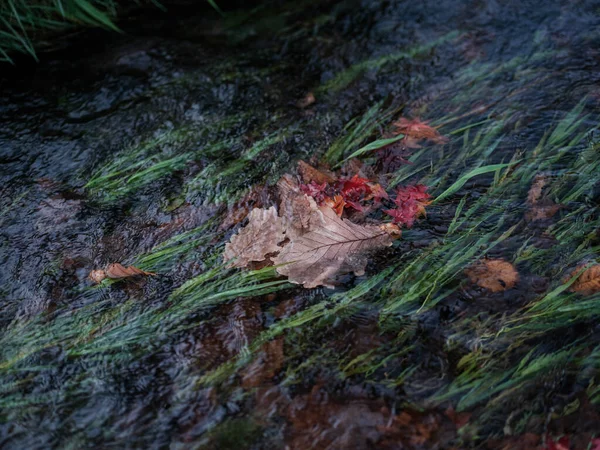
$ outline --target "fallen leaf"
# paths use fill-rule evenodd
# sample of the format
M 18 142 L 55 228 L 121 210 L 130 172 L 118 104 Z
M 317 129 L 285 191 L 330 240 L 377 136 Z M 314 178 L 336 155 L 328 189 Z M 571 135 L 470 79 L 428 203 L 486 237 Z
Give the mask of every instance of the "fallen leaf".
M 147 272 L 137 268 L 133 266 L 128 266 L 126 267 L 118 263 L 113 263 L 108 266 L 105 271 L 108 278 L 113 279 L 119 279 L 132 277 L 137 276 L 157 275 L 152 272 Z
M 528 222 L 532 222 L 538 220 L 548 219 L 552 217 L 561 209 L 561 205 L 555 204 L 548 199 L 542 200 L 543 188 L 546 186 L 548 177 L 543 174 L 537 174 L 534 179 L 528 192 L 526 204 L 528 208 L 525 214 L 525 220 Z
M 600 264 L 596 264 L 585 270 L 570 287 L 570 291 L 580 293 L 584 295 L 591 295 L 600 292 Z M 574 276 L 581 271 L 586 264 L 581 264 L 571 274 L 566 281 L 570 280 Z
M 231 261 L 230 266 L 235 267 L 245 267 L 251 262 L 260 262 L 266 259 L 268 254 L 279 252 L 282 248 L 278 244 L 285 239 L 282 220 L 278 216 L 275 207 L 271 207 L 268 209 L 260 209 L 256 208 L 251 211 L 249 215 L 249 223 L 231 238 L 230 242 L 226 244 L 223 256 L 225 261 Z
M 253 188 L 242 198 L 230 207 L 228 209 L 227 213 L 218 230 L 228 230 L 245 219 L 253 208 L 258 208 L 262 207 L 265 190 L 265 186 L 258 186 Z
M 106 277 L 106 272 L 102 269 L 95 269 L 97 270 L 92 270 L 89 275 L 89 279 L 95 283 L 99 283 L 103 281 Z
M 414 147 L 418 140 L 426 139 L 438 144 L 442 144 L 448 142 L 448 138 L 441 135 L 436 128 L 430 126 L 427 121 L 421 121 L 417 118 L 412 120 L 403 117 L 392 124 L 396 129 L 393 134 L 405 134 L 405 145 Z
M 328 206 L 335 211 L 339 218 L 340 216 L 341 218 L 346 203 L 341 195 L 336 195 L 332 198 L 330 197 L 326 197 L 323 202 L 323 204 Z
M 389 197 L 388 193 L 383 188 L 380 184 L 376 183 L 368 183 L 368 185 L 370 189 L 370 195 L 366 198 L 367 200 L 374 199 L 377 203 L 381 202 L 381 199 L 388 199 Z
M 308 184 L 304 184 L 300 185 L 300 190 L 305 194 L 313 198 L 317 202 L 323 202 L 327 195 L 327 187 L 328 187 L 327 183 L 318 184 L 314 181 L 312 181 Z
M 290 175 L 284 175 L 277 183 L 280 198 L 279 215 L 282 219 L 283 223 L 283 227 L 286 231 L 287 238 L 290 238 L 307 231 L 316 225 L 322 223 L 322 215 L 314 199 L 302 192 L 295 178 Z
M 100 269 L 92 270 L 89 275 L 89 279 L 95 283 L 101 283 L 105 278 L 116 279 L 120 279 L 138 276 L 143 276 L 156 275 L 156 273 L 144 271 L 133 266 L 124 266 L 119 263 L 113 263 L 108 265 L 106 269 Z
M 354 175 L 351 179 L 341 179 L 337 187 L 347 206 L 349 206 L 358 211 L 363 211 L 363 207 L 360 202 L 366 200 L 371 193 L 371 189 L 368 183 L 368 179 L 359 177 L 358 175 Z
M 425 208 L 430 202 L 430 195 L 426 192 L 428 188 L 424 185 L 414 185 L 398 188 L 394 203 L 398 206 L 393 209 L 384 210 L 384 212 L 392 217 L 394 223 L 405 225 L 409 228 L 413 226 L 415 219 L 425 214 Z
M 534 179 L 530 188 L 528 192 L 527 201 L 528 205 L 535 205 L 540 200 L 544 186 L 547 184 L 547 177 L 542 174 L 537 174 Z
M 319 184 L 328 184 L 332 183 L 336 181 L 336 177 L 332 174 L 322 170 L 320 170 L 303 161 L 298 161 L 298 172 L 304 184 L 308 184 L 312 182 Z
M 297 107 L 301 109 L 304 109 L 313 104 L 316 102 L 316 98 L 312 92 L 308 92 L 304 98 L 300 99 L 297 103 Z
M 392 235 L 388 227 L 384 229 L 373 225 L 362 226 L 340 218 L 336 214 L 331 208 L 324 206 L 320 208 L 324 222 L 314 227 L 310 231 L 291 240 L 274 260 L 278 273 L 287 276 L 292 283 L 301 284 L 308 289 L 322 285 L 330 286 L 329 281 L 337 274 L 341 272 L 353 272 L 357 275 L 362 275 L 367 262 L 365 252 L 391 245 L 393 240 L 399 232 Z
M 552 217 L 561 209 L 561 205 L 553 204 L 554 205 L 543 206 L 535 205 L 528 210 L 525 214 L 525 220 L 528 222 L 532 222 L 537 220 L 541 220 L 548 219 Z
M 518 273 L 512 264 L 501 259 L 482 260 L 464 271 L 469 278 L 471 282 L 476 284 L 481 287 L 495 293 L 504 291 L 513 288 L 518 281 L 519 277 Z

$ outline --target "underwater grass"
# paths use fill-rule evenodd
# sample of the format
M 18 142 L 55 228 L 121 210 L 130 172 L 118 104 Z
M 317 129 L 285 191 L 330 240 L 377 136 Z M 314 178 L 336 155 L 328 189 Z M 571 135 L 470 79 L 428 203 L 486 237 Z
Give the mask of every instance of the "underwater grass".
M 377 70 L 388 64 L 400 61 L 406 59 L 410 59 L 422 53 L 425 53 L 440 45 L 450 41 L 458 37 L 461 34 L 455 30 L 427 43 L 419 45 L 404 51 L 366 60 L 356 64 L 346 69 L 324 84 L 315 91 L 320 94 L 330 92 L 334 93 L 344 89 L 363 73 L 366 71 Z

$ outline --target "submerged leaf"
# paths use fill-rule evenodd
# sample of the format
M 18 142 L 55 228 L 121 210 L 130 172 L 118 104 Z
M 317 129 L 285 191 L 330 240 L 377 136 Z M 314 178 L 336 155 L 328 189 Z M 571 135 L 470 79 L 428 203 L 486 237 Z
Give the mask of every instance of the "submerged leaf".
M 590 267 L 583 272 L 571 286 L 570 290 L 574 292 L 578 292 L 584 295 L 591 295 L 600 292 L 600 264 L 598 264 Z M 581 271 L 585 264 L 579 266 L 574 270 L 569 278 L 571 278 Z
M 285 239 L 282 221 L 278 216 L 275 207 L 267 209 L 253 209 L 249 215 L 249 223 L 235 235 L 231 239 L 226 245 L 223 257 L 225 261 L 231 261 L 230 265 L 234 267 L 245 267 L 251 262 L 260 262 L 266 259 L 268 254 L 279 252 L 282 248 L 277 244 Z
M 105 270 L 99 269 L 90 271 L 89 277 L 93 282 L 98 283 L 102 282 L 105 278 L 114 279 L 121 279 L 139 276 L 143 276 L 156 275 L 156 273 L 151 272 L 147 272 L 133 266 L 124 266 L 119 263 L 111 263 Z
M 526 221 L 531 222 L 539 220 L 549 219 L 557 213 L 561 209 L 561 205 L 557 205 L 548 199 L 542 199 L 543 190 L 547 183 L 548 176 L 543 174 L 537 174 L 534 179 L 528 193 L 526 204 L 528 209 L 525 213 L 525 217 Z
M 288 276 L 289 281 L 310 288 L 325 285 L 338 273 L 352 271 L 357 275 L 362 275 L 367 262 L 366 252 L 391 245 L 394 238 L 399 236 L 400 232 L 397 227 L 391 228 L 389 224 L 383 227 L 371 225 L 362 226 L 339 218 L 331 208 L 324 206 L 320 208 L 324 220 L 322 224 L 311 229 L 308 233 L 298 236 L 290 242 L 274 260 L 278 273 Z
M 512 264 L 502 259 L 491 259 L 478 262 L 465 271 L 471 282 L 476 284 L 481 287 L 495 293 L 507 290 L 513 288 L 519 279 L 518 273 Z
M 448 142 L 448 139 L 440 134 L 437 129 L 429 125 L 427 121 L 421 121 L 417 119 L 410 120 L 403 117 L 392 124 L 396 129 L 394 134 L 403 134 L 408 145 L 414 147 L 419 139 L 426 139 L 438 144 L 442 144 Z
M 144 276 L 151 275 L 157 275 L 152 272 L 147 272 L 137 268 L 133 266 L 128 266 L 126 267 L 118 263 L 114 263 L 109 265 L 106 269 L 106 277 L 113 279 L 119 279 L 137 276 L 144 275 Z
M 428 187 L 424 185 L 415 185 L 411 186 L 401 187 L 397 190 L 396 198 L 394 202 L 398 207 L 396 208 L 383 211 L 393 217 L 393 223 L 402 224 L 410 228 L 418 217 L 425 214 L 425 207 L 430 204 L 430 195 L 426 192 Z
M 298 163 L 298 172 L 301 178 L 303 183 L 308 184 L 312 182 L 319 184 L 327 184 L 332 183 L 336 181 L 335 175 L 324 170 L 320 170 L 301 160 Z
M 316 225 L 322 223 L 322 215 L 314 199 L 301 191 L 295 178 L 290 175 L 285 175 L 278 181 L 277 185 L 279 192 L 280 201 L 279 214 L 282 220 L 283 227 L 286 231 L 286 235 L 290 238 L 296 235 L 307 231 Z
M 332 198 L 328 197 L 324 199 L 323 204 L 328 206 L 335 211 L 339 218 L 340 216 L 341 218 L 346 203 L 341 195 L 336 195 Z

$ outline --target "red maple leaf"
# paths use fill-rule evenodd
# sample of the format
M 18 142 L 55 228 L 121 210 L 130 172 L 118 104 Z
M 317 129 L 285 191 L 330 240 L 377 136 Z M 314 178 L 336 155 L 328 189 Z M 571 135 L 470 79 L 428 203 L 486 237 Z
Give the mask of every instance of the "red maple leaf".
M 427 121 L 423 121 L 416 119 L 411 120 L 401 117 L 400 119 L 392 124 L 397 129 L 393 132 L 396 134 L 404 134 L 405 136 L 404 140 L 406 145 L 410 148 L 419 148 L 417 141 L 424 139 L 429 140 L 435 143 L 440 144 L 447 142 L 449 140 L 440 134 L 437 129 L 429 125 Z
M 360 202 L 367 199 L 365 198 L 371 194 L 371 188 L 368 184 L 369 180 L 365 178 L 362 178 L 355 174 L 351 179 L 341 179 L 337 186 L 341 195 L 347 206 L 351 207 L 359 211 L 364 210 Z
M 314 198 L 317 203 L 322 203 L 326 196 L 326 190 L 328 186 L 326 183 L 319 184 L 312 180 L 309 184 L 301 184 L 300 188 L 305 194 Z
M 368 185 L 371 191 L 369 198 L 370 197 L 374 199 L 376 203 L 380 203 L 382 198 L 383 199 L 387 199 L 390 197 L 380 184 L 376 183 L 369 183 Z
M 428 188 L 427 186 L 420 184 L 416 185 L 412 185 L 398 188 L 396 198 L 394 201 L 397 205 L 401 206 L 402 203 L 410 201 L 414 201 L 423 203 L 427 203 L 431 196 L 426 192 Z
M 415 185 L 398 188 L 394 202 L 398 208 L 384 210 L 384 212 L 392 217 L 395 224 L 403 224 L 409 228 L 413 225 L 416 218 L 425 214 L 425 208 L 429 203 L 430 194 L 426 193 L 427 186 L 423 185 Z

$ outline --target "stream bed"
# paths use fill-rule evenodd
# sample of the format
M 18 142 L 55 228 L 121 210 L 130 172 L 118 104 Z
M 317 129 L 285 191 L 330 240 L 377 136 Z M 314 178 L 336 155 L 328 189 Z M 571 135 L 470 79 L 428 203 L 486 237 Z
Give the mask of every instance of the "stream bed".
M 600 241 L 600 5 L 593 1 L 339 1 L 264 2 L 226 10 L 223 18 L 211 9 L 177 5 L 168 13 L 147 9 L 121 22 L 122 34 L 90 30 L 72 36 L 38 62 L 0 68 L 0 447 L 7 449 L 191 449 L 463 449 L 600 449 L 600 266 L 596 266 Z M 425 184 L 432 200 L 418 220 L 393 245 L 371 256 L 364 275 L 342 275 L 334 288 L 307 289 L 282 279 L 273 269 L 230 269 L 222 261 L 224 245 L 241 229 L 251 208 L 275 206 L 274 187 L 283 174 L 296 173 L 298 161 L 370 178 L 392 192 L 400 186 Z M 402 117 L 427 121 L 445 140 L 364 151 L 349 164 L 343 160 L 373 141 L 389 137 L 390 124 Z M 154 272 L 155 276 L 92 284 L 89 272 L 115 262 Z M 473 275 L 473 268 L 491 261 L 505 261 L 514 273 L 497 275 L 486 285 Z M 377 212 L 376 220 L 390 222 L 391 218 Z

